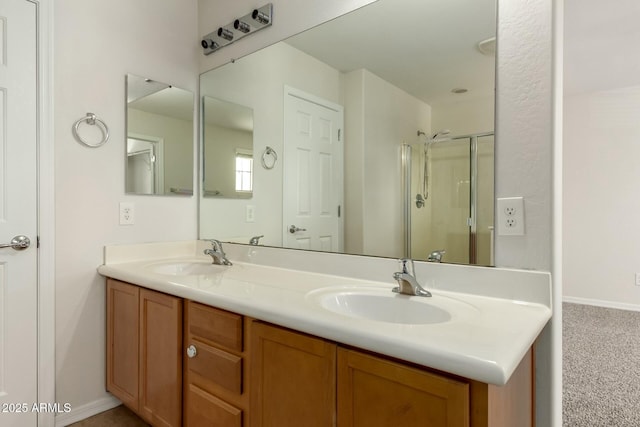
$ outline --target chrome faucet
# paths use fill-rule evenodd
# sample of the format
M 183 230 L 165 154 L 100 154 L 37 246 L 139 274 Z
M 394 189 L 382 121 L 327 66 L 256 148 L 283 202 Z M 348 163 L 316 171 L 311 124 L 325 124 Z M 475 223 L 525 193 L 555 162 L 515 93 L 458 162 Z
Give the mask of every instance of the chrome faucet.
M 418 282 L 415 276 L 413 260 L 409 259 L 400 259 L 399 262 L 401 267 L 401 271 L 393 273 L 393 278 L 398 282 L 399 286 L 392 289 L 394 292 L 402 294 L 416 296 L 430 297 L 433 295 L 421 286 Z
M 446 252 L 446 250 L 442 249 L 440 250 L 436 250 L 431 252 L 428 256 L 427 261 L 430 262 L 441 262 L 443 256 Z
M 263 235 L 258 235 L 260 236 L 255 236 L 250 239 L 249 244 L 252 245 L 256 246 L 259 244 L 259 240 L 265 236 Z
M 206 255 L 210 255 L 213 260 L 213 264 L 223 265 L 227 265 L 229 266 L 233 264 L 228 260 L 222 246 L 222 244 L 219 240 L 213 239 L 204 239 L 208 241 L 212 244 L 212 249 L 206 249 L 202 252 Z

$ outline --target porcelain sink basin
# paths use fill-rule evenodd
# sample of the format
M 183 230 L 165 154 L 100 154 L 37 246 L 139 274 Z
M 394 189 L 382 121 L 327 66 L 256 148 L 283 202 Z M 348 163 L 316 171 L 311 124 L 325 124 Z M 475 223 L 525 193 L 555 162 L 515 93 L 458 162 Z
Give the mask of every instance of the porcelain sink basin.
M 169 261 L 150 264 L 146 266 L 147 269 L 154 273 L 172 276 L 204 275 L 211 274 L 217 274 L 222 272 L 229 268 L 228 266 L 212 264 L 212 261 L 200 261 L 195 260 L 191 261 Z
M 401 295 L 391 292 L 391 285 L 388 289 L 378 288 L 342 288 L 326 289 L 312 292 L 307 296 L 326 310 L 351 317 L 390 323 L 420 325 L 442 323 L 452 321 L 453 319 L 466 318 L 479 311 L 472 305 L 454 298 L 437 295 L 430 297 L 424 297 Z

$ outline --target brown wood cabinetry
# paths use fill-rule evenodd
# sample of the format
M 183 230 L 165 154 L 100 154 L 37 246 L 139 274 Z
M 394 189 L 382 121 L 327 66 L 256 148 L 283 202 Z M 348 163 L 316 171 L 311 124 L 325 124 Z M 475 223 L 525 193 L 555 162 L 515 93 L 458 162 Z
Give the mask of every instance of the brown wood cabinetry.
M 251 338 L 251 427 L 330 427 L 335 425 L 336 367 L 336 344 L 323 339 L 284 329 L 259 322 L 254 322 Z
M 185 322 L 184 333 L 185 337 L 184 390 L 184 425 L 190 427 L 208 426 L 225 427 L 240 427 L 248 425 L 247 409 L 248 405 L 246 370 L 246 360 L 245 329 L 250 330 L 250 321 L 239 315 L 187 300 L 185 308 Z
M 182 384 L 182 299 L 114 280 L 107 279 L 107 389 L 141 417 L 154 426 L 181 426 Z
M 338 352 L 338 426 L 343 427 L 407 427 L 422 426 L 469 427 L 470 397 L 470 388 L 468 383 L 359 352 L 340 348 Z
M 494 386 L 353 348 L 191 301 L 183 301 L 178 298 L 108 278 L 107 283 L 107 389 L 153 426 L 224 427 L 415 427 L 530 427 L 534 425 L 533 350 L 529 350 L 506 386 Z
M 533 427 L 533 362 L 531 349 L 525 356 L 506 386 L 496 386 L 433 371 L 429 369 L 350 349 L 338 348 L 338 427 L 381 427 L 385 426 L 404 427 L 422 426 L 455 427 Z

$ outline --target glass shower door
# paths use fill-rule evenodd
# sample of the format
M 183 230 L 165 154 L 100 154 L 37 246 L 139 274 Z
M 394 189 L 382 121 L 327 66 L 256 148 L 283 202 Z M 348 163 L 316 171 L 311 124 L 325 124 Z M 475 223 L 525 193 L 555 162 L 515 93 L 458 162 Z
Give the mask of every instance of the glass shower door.
M 417 260 L 426 260 L 432 251 L 445 250 L 442 262 L 466 264 L 492 265 L 493 191 L 494 187 L 493 170 L 493 135 L 482 134 L 448 139 L 433 143 L 420 143 L 411 145 L 408 233 L 407 239 L 409 256 Z

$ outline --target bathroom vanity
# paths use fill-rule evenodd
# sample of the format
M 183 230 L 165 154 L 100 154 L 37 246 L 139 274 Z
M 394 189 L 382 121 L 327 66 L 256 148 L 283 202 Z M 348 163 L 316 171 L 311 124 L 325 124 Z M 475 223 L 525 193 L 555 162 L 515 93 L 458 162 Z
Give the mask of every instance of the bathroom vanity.
M 377 314 L 365 311 L 357 313 L 330 306 L 327 300 L 340 301 L 340 296 L 379 295 L 385 301 L 393 284 L 245 262 L 244 256 L 263 262 L 270 256 L 259 256 L 269 248 L 234 247 L 227 249 L 234 266 L 215 266 L 202 256 L 198 241 L 170 247 L 166 244 L 106 248 L 105 264 L 98 269 L 107 279 L 107 389 L 153 426 L 336 426 L 533 426 L 534 385 L 533 342 L 552 314 L 544 301 L 550 285 L 543 273 L 492 270 L 491 282 L 502 274 L 507 279 L 521 276 L 526 288 L 514 283 L 509 299 L 453 292 L 433 282 L 433 300 L 416 302 L 426 314 L 438 305 L 449 317 L 425 319 L 397 317 L 375 320 Z M 418 297 L 392 295 L 393 303 L 405 308 Z M 454 266 L 436 266 L 450 268 L 453 289 L 461 276 Z M 361 259 L 349 261 L 388 264 L 390 260 Z M 500 286 L 484 289 L 494 295 Z M 391 304 L 376 309 L 390 310 Z

